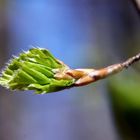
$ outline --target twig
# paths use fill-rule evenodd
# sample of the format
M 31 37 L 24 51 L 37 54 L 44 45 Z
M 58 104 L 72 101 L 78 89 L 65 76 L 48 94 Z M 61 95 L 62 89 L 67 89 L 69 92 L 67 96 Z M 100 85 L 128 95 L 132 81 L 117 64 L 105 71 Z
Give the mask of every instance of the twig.
M 69 69 L 63 72 L 63 76 L 61 73 L 54 75 L 56 76 L 56 78 L 60 79 L 69 78 L 70 76 L 75 79 L 76 79 L 75 84 L 74 82 L 74 86 L 83 86 L 99 80 L 107 77 L 114 74 L 118 73 L 124 69 L 128 68 L 130 66 L 136 62 L 140 60 L 140 53 L 130 58 L 124 62 L 122 63 L 112 65 L 105 68 L 97 69 L 98 70 L 94 69 L 74 69 L 76 70 Z

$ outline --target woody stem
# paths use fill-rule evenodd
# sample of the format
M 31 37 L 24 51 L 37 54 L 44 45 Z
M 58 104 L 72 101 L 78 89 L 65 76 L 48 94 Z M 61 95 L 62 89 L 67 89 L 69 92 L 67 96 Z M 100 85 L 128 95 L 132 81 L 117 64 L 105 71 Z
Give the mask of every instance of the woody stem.
M 101 69 L 93 70 L 91 72 L 87 73 L 85 73 L 84 77 L 79 78 L 76 82 L 75 85 L 78 86 L 89 84 L 89 83 L 94 82 L 101 79 L 105 78 L 109 76 L 120 72 L 125 68 L 127 68 L 134 63 L 140 60 L 140 53 L 136 55 L 131 58 L 130 58 L 124 62 L 119 64 L 115 64 Z M 84 69 L 83 70 L 84 72 Z
M 124 62 L 122 64 L 123 67 L 127 68 L 133 64 L 134 63 L 140 60 L 140 53 L 130 58 Z

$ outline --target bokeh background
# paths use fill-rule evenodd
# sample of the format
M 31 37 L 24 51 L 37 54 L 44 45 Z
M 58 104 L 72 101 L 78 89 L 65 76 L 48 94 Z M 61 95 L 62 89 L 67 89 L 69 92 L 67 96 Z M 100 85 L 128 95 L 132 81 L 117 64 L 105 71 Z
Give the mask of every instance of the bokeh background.
M 2 69 L 11 57 L 12 55 L 16 55 L 35 46 L 48 49 L 58 58 L 73 68 L 99 68 L 125 60 L 128 57 L 135 54 L 140 51 L 140 18 L 139 13 L 132 0 L 58 0 L 0 0 L 0 68 Z M 18 92 L 12 92 L 0 87 L 0 140 L 122 140 L 140 140 L 140 75 L 140 65 L 137 64 L 128 70 L 118 75 L 84 87 L 69 89 L 52 94 L 40 95 L 35 95 L 32 91 Z

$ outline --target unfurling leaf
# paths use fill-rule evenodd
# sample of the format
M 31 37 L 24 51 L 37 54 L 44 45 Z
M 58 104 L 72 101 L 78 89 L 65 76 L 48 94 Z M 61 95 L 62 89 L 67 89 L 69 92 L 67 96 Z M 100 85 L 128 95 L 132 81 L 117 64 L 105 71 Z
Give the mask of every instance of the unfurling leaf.
M 34 49 L 31 49 L 27 52 L 20 54 L 19 57 L 14 57 L 7 66 L 7 67 L 2 73 L 2 75 L 0 79 L 0 84 L 5 87 L 14 90 L 35 90 L 37 94 L 38 93 L 45 93 L 57 91 L 61 90 L 70 86 L 74 83 L 74 78 L 68 79 L 56 79 L 55 76 L 56 72 L 63 71 L 67 70 L 68 68 L 67 66 L 58 60 L 53 56 L 50 54 L 48 50 L 44 49 L 36 48 L 32 48 Z

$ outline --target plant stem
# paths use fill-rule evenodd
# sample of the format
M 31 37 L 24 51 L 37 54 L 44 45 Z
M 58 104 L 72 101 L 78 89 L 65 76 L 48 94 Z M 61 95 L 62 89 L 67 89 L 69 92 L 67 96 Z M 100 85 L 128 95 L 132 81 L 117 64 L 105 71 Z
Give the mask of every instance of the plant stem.
M 121 72 L 122 70 L 127 68 L 136 62 L 140 60 L 140 53 L 126 60 L 125 62 L 112 65 L 104 68 L 99 69 L 95 70 L 97 69 L 73 69 L 75 70 L 70 69 L 64 72 L 65 74 L 64 73 L 65 78 L 69 76 L 68 75 L 75 79 L 76 80 L 75 82 L 75 86 L 83 86 L 91 83 L 96 81 L 107 77 L 114 74 Z M 63 79 L 63 75 L 61 78 Z
M 123 67 L 127 68 L 133 64 L 134 63 L 140 60 L 140 53 L 130 58 L 124 62 L 122 64 Z

